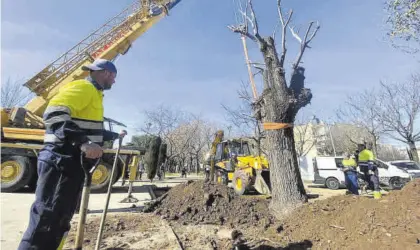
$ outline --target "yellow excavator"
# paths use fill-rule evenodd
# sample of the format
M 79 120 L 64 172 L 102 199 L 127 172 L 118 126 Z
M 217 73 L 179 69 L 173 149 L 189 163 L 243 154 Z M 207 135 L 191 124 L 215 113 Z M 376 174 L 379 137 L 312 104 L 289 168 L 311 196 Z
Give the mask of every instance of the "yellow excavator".
M 134 41 L 160 20 L 167 15 L 169 11 L 178 4 L 181 0 L 136 0 L 136 1 L 96 30 L 38 73 L 23 85 L 37 95 L 23 107 L 1 107 L 1 191 L 14 192 L 26 186 L 35 187 L 37 178 L 36 163 L 37 155 L 42 146 L 45 130 L 42 117 L 48 103 L 58 92 L 61 87 L 74 80 L 86 78 L 87 73 L 81 70 L 82 66 L 90 63 L 97 58 L 103 58 L 113 61 L 120 55 L 126 54 Z M 106 191 L 110 181 L 115 182 L 121 177 L 127 177 L 135 174 L 141 152 L 137 150 L 121 149 L 117 174 L 115 180 L 110 180 L 111 171 L 116 149 L 105 149 L 102 160 L 92 176 L 92 191 Z M 123 124 L 108 118 L 103 122 L 108 122 L 110 127 L 113 125 L 124 126 Z
M 267 159 L 261 155 L 255 155 L 251 153 L 249 140 L 245 138 L 232 139 L 228 140 L 223 140 L 223 131 L 219 130 L 216 135 L 207 159 L 206 164 L 210 165 L 211 169 L 214 169 L 214 175 L 213 180 L 219 183 L 227 185 L 231 182 L 235 192 L 239 195 L 243 195 L 255 190 L 260 194 L 271 195 L 271 190 L 269 166 Z

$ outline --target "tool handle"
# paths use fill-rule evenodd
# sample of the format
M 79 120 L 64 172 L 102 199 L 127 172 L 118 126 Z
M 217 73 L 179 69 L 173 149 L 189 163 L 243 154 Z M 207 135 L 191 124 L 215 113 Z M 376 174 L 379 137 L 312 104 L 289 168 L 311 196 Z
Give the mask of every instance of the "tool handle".
M 83 152 L 82 152 L 80 157 L 81 165 L 85 175 L 84 185 L 81 198 L 81 203 L 80 207 L 79 218 L 75 243 L 76 249 L 82 249 L 84 236 L 84 232 L 87 213 L 89 200 L 89 199 L 92 177 L 91 173 L 93 173 L 93 172 L 99 164 L 101 160 L 101 158 L 97 159 L 94 165 L 90 170 L 90 171 L 86 168 L 84 166 L 85 153 Z
M 81 166 L 83 170 L 85 175 L 84 186 L 90 186 L 92 178 L 92 174 L 99 164 L 101 160 L 101 158 L 98 158 L 95 163 L 93 167 L 88 171 L 88 169 L 84 167 L 84 165 L 85 153 L 83 152 L 82 151 L 80 160 L 81 162 Z
M 103 231 L 105 223 L 108 207 L 112 190 L 112 182 L 109 182 L 106 200 L 102 214 L 99 230 L 95 247 L 95 250 L 99 250 L 103 234 Z M 113 167 L 111 173 L 111 180 L 113 180 L 116 173 L 117 164 L 119 155 L 121 149 L 122 143 L 124 136 L 128 133 L 124 130 L 123 129 L 120 133 L 118 145 L 115 156 L 114 161 Z

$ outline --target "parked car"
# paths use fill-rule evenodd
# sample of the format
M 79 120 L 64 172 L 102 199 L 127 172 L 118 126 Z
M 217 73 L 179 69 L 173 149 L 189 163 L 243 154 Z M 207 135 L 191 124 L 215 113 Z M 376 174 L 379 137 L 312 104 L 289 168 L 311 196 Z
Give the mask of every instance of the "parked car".
M 406 160 L 393 161 L 385 162 L 378 159 L 377 163 L 379 167 L 379 173 L 380 183 L 384 185 L 388 186 L 392 189 L 400 189 L 409 181 L 416 178 L 420 178 L 420 165 L 414 161 Z

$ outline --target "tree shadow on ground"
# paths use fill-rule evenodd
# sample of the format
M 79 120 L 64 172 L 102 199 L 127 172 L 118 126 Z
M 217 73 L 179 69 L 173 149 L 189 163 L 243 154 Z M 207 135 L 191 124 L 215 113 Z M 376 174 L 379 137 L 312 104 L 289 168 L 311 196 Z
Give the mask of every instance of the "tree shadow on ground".
M 256 246 L 251 248 L 246 245 L 242 245 L 235 247 L 237 248 L 232 248 L 232 250 L 276 250 L 302 250 L 311 249 L 313 245 L 311 241 L 307 240 L 304 240 L 304 241 L 293 243 L 291 243 L 285 247 L 275 247 L 268 245 L 263 244 L 263 245 Z

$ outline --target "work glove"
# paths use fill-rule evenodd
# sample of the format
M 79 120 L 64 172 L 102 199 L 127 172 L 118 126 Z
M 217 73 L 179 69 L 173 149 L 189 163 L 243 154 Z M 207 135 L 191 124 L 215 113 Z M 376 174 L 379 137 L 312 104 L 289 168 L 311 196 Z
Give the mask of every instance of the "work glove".
M 86 158 L 91 159 L 97 159 L 101 157 L 102 157 L 103 151 L 103 149 L 97 144 L 92 142 L 89 142 L 82 144 L 80 148 Z

